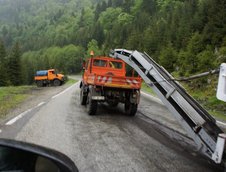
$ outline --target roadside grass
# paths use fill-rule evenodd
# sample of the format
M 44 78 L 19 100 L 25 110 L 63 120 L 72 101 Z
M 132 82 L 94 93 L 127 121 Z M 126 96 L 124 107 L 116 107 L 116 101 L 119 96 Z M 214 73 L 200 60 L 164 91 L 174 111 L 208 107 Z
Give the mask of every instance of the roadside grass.
M 29 94 L 28 91 L 32 89 L 35 86 L 18 86 L 14 87 L 10 86 L 12 87 L 0 87 L 0 118 L 1 118 L 5 117 L 7 113 L 8 113 L 10 109 L 14 108 L 21 103 L 27 98 Z
M 141 90 L 156 97 L 158 97 L 154 91 L 153 92 L 152 88 L 149 87 L 146 83 L 142 82 Z
M 226 121 L 226 103 L 217 99 L 216 96 L 216 88 L 210 84 L 210 85 L 202 89 L 192 89 L 191 87 L 185 86 L 187 91 L 191 94 L 193 98 L 199 102 L 211 115 L 217 119 L 223 120 Z M 215 83 L 214 85 L 216 85 Z
M 216 84 L 215 82 L 212 86 L 211 84 L 210 84 L 207 89 L 206 87 L 202 89 L 195 89 L 187 85 L 188 84 L 181 83 L 189 94 L 205 108 L 209 113 L 210 114 L 217 119 L 221 120 L 226 121 L 226 103 L 217 99 L 216 96 L 216 89 L 213 85 L 217 85 Z M 153 96 L 158 97 L 155 93 L 147 84 L 143 82 L 141 90 Z
M 218 119 L 226 121 L 226 116 L 224 112 L 220 112 L 211 110 L 207 111 L 213 116 L 217 118 L 215 119 Z
M 68 79 L 65 84 L 67 85 L 71 85 L 77 82 L 79 80 L 71 79 L 73 78 L 68 78 Z
M 16 86 L 4 87 L 0 87 L 0 119 L 4 118 L 8 113 L 9 113 L 10 109 L 14 109 L 15 108 L 26 99 L 29 95 L 29 91 L 32 89 L 37 87 L 36 85 L 32 85 L 30 86 Z M 67 85 L 71 85 L 77 82 L 77 80 L 71 79 L 71 78 L 67 80 L 65 84 Z

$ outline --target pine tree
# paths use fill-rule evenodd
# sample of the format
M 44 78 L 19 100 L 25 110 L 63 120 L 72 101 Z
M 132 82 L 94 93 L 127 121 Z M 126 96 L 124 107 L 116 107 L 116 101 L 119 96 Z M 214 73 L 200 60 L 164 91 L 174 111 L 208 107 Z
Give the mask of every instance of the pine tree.
M 187 51 L 188 53 L 186 58 L 186 62 L 188 65 L 188 69 L 190 73 L 194 73 L 197 72 L 198 68 L 198 60 L 197 55 L 202 52 L 205 48 L 204 43 L 203 43 L 201 35 L 197 32 L 195 33 L 194 33 L 188 43 L 187 47 Z
M 4 45 L 2 41 L 0 41 L 0 86 L 6 86 L 7 84 L 7 72 L 6 57 L 6 53 Z
M 21 69 L 21 65 L 20 61 L 21 55 L 20 46 L 18 42 L 17 42 L 12 49 L 11 53 L 9 57 L 9 63 L 8 61 L 9 71 L 9 76 L 11 84 L 17 86 L 22 84 L 22 78 Z
M 177 57 L 177 53 L 174 49 L 171 43 L 170 43 L 166 46 L 168 47 L 165 47 L 161 50 L 160 57 L 159 61 L 162 66 L 166 68 L 169 72 L 173 72 L 175 70 Z
M 208 21 L 206 25 L 205 26 L 203 35 L 205 43 L 210 44 L 217 46 L 220 46 L 223 40 L 222 39 L 223 37 L 226 33 L 226 20 L 225 15 L 226 5 L 226 1 L 224 0 L 208 0 L 208 8 L 207 17 Z
M 112 7 L 112 0 L 108 0 L 107 7 Z
M 152 15 L 153 14 L 156 12 L 156 2 L 153 0 L 143 0 L 142 5 L 142 9 L 146 12 Z
M 92 36 L 93 34 L 92 38 L 96 40 L 97 40 L 99 48 L 100 46 L 101 48 L 102 43 L 103 45 L 104 39 L 104 31 L 100 23 L 101 22 L 97 22 L 94 26 Z

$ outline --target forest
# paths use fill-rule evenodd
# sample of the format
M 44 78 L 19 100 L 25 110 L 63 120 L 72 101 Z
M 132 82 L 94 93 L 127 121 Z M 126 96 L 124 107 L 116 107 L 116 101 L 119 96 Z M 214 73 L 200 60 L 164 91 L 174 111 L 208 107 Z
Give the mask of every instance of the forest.
M 81 65 L 83 60 L 89 57 L 89 51 L 93 49 L 96 55 L 108 54 L 110 49 L 121 48 L 148 52 L 147 53 L 176 77 L 187 76 L 217 68 L 221 63 L 226 61 L 226 0 L 0 0 L 0 86 L 28 84 L 32 84 L 35 71 L 50 68 L 56 68 L 61 72 L 66 74 L 79 73 L 81 70 Z M 203 79 L 201 83 L 207 83 L 209 79 Z

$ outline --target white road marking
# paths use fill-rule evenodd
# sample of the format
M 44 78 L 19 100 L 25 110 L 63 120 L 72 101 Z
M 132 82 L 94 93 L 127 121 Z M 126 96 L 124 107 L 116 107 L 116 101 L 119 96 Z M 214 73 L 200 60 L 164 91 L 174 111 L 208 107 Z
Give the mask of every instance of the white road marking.
M 21 118 L 29 112 L 30 112 L 36 108 L 46 103 L 47 102 L 42 102 L 40 103 L 36 106 L 33 108 L 27 110 L 17 116 L 6 123 L 5 125 L 11 125 Z
M 77 84 L 79 83 L 77 81 L 76 83 L 69 87 L 63 91 L 53 96 L 52 99 L 53 99 L 63 94 L 69 90 L 70 89 Z
M 43 102 L 39 103 L 36 107 L 38 107 L 46 103 L 47 102 Z
M 1 128 L 0 130 L 0 134 L 2 132 Z
M 7 125 L 11 125 L 21 118 L 29 112 L 33 110 L 34 109 L 28 109 L 28 110 L 20 114 L 12 119 L 5 124 Z
M 12 119 L 5 124 L 7 125 L 11 125 L 24 116 L 29 112 L 30 112 L 36 108 L 41 106 L 42 105 L 46 103 L 47 102 L 42 102 L 40 103 L 36 106 L 25 111 Z
M 25 111 L 12 119 L 8 121 L 5 125 L 11 125 L 16 122 L 16 121 L 20 119 L 28 113 L 37 108 L 46 103 L 47 102 L 40 102 L 39 104 L 32 108 Z M 52 99 L 53 99 L 66 92 L 74 86 L 80 83 L 78 82 L 80 81 L 77 82 L 60 93 L 52 97 Z M 1 133 L 1 129 L 0 131 Z

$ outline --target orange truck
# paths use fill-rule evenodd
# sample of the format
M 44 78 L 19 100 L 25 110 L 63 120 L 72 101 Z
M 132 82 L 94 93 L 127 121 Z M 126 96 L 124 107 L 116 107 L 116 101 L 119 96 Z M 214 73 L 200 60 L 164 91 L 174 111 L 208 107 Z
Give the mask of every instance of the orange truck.
M 84 71 L 80 85 L 80 101 L 81 105 L 86 105 L 86 108 L 89 115 L 95 115 L 97 110 L 98 102 L 106 102 L 112 107 L 117 106 L 119 102 L 124 103 L 125 113 L 130 116 L 135 116 L 140 99 L 140 90 L 142 81 L 141 77 L 137 77 L 131 76 L 130 77 L 126 76 L 126 66 L 125 62 L 119 59 L 112 58 L 108 57 L 98 56 L 100 57 L 92 57 L 86 61 L 84 67 Z
M 64 83 L 65 79 L 64 75 L 62 74 L 58 74 L 55 69 L 51 69 L 47 70 L 43 70 L 37 71 L 35 76 L 34 79 L 38 87 L 46 86 L 50 84 L 54 86 L 59 86 Z

